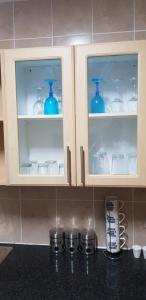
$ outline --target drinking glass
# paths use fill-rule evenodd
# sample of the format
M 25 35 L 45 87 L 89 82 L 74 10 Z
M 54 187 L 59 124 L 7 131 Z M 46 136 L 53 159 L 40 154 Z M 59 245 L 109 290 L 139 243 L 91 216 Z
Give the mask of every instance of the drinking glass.
M 48 163 L 46 162 L 44 163 L 39 163 L 38 166 L 38 174 L 41 175 L 47 175 L 48 173 Z
M 123 102 L 121 98 L 120 87 L 120 81 L 119 79 L 115 79 L 113 80 L 114 84 L 116 93 L 116 96 L 111 103 L 111 106 L 112 112 L 122 112 L 123 110 Z
M 93 160 L 93 174 L 108 174 L 110 173 L 109 162 L 108 157 L 106 152 L 100 152 L 95 154 L 94 153 Z
M 129 175 L 136 175 L 137 171 L 137 154 L 134 152 L 129 153 L 127 154 L 128 158 L 128 171 Z
M 92 98 L 91 103 L 91 107 L 90 109 L 91 113 L 104 113 L 105 111 L 105 104 L 103 99 L 100 93 L 99 86 L 102 80 L 100 79 L 92 79 L 92 83 L 93 81 L 96 85 L 96 89 L 95 96 Z
M 43 114 L 44 110 L 44 105 L 43 98 L 41 94 L 42 93 L 42 89 L 41 87 L 37 87 L 36 90 L 36 97 L 37 101 L 34 103 L 33 110 L 33 114 L 36 115 Z
M 64 173 L 64 163 L 60 163 L 59 166 L 59 175 L 62 175 L 63 177 Z
M 32 165 L 31 169 L 31 173 L 32 175 L 36 175 L 38 172 L 38 161 L 36 160 L 31 160 L 30 163 Z
M 115 175 L 123 175 L 128 174 L 127 165 L 127 160 L 124 154 L 112 154 L 112 174 Z
M 21 174 L 26 175 L 30 175 L 31 173 L 32 164 L 30 163 L 22 163 L 21 166 Z
M 56 81 L 57 80 L 50 79 L 45 81 L 48 82 L 49 86 L 49 95 L 47 99 L 45 100 L 44 107 L 44 114 L 46 115 L 50 115 L 59 114 L 58 102 L 56 98 L 54 97 L 53 92 L 53 85 Z
M 132 96 L 128 101 L 128 111 L 132 113 L 138 112 L 137 111 L 137 90 L 136 83 L 136 79 L 137 78 L 133 77 L 130 79 L 132 91 Z
M 49 161 L 47 161 L 48 165 L 48 172 L 50 176 L 58 175 L 59 172 L 58 165 L 57 161 L 53 160 Z

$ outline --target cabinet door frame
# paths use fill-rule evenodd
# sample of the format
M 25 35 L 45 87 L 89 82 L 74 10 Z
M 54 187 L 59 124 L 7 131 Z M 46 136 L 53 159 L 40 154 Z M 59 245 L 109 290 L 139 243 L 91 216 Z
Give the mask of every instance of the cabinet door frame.
M 75 76 L 76 92 L 76 142 L 77 164 L 77 185 L 100 186 L 146 186 L 146 143 L 143 141 L 146 141 L 146 70 L 146 41 L 134 41 L 130 42 L 118 42 L 114 43 L 98 44 L 82 46 L 77 46 L 75 54 L 76 68 Z M 136 176 L 126 175 L 89 175 L 88 168 L 89 168 L 88 163 L 88 108 L 87 101 L 88 97 L 87 86 L 87 58 L 93 56 L 122 55 L 125 54 L 138 54 L 138 104 L 137 127 L 137 142 L 138 164 L 138 171 Z
M 9 184 L 16 185 L 67 185 L 67 186 L 76 184 L 75 152 L 75 123 L 74 100 L 74 58 L 73 47 L 68 47 L 56 47 L 34 48 L 4 50 L 3 57 L 4 64 L 3 69 L 5 96 L 6 118 L 6 138 L 8 154 Z M 64 152 L 65 174 L 64 176 L 45 176 L 19 175 L 19 156 L 18 133 L 17 114 L 16 91 L 15 62 L 29 60 L 44 60 L 47 59 L 61 59 L 62 65 L 62 79 L 63 101 L 63 132 Z

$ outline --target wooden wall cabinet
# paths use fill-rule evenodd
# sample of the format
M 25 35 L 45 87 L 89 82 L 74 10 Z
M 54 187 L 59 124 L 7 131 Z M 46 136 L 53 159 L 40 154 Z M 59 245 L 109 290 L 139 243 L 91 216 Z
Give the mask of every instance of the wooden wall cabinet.
M 15 185 L 39 185 L 118 186 L 146 186 L 146 102 L 145 98 L 146 92 L 146 41 L 136 41 L 132 42 L 126 42 L 68 47 L 61 47 L 5 50 L 1 53 L 2 67 L 2 81 L 3 95 L 0 99 L 0 110 L 4 112 L 4 129 L 2 120 L 0 120 L 0 133 L 2 142 L 0 156 L 0 174 L 5 183 L 6 177 L 4 170 L 8 170 L 8 183 Z M 48 94 L 47 78 L 55 80 L 53 90 L 55 98 L 59 100 L 59 114 L 46 115 L 42 114 L 37 115 L 34 106 L 36 100 L 36 89 L 41 87 L 41 99 L 46 99 Z M 1 109 L 3 101 L 5 109 Z M 4 151 L 4 139 L 6 151 Z
M 7 143 L 8 155 L 7 155 L 9 179 L 9 184 L 26 185 L 73 185 L 76 183 L 75 150 L 75 123 L 74 100 L 74 72 L 73 49 L 70 47 L 50 48 L 22 49 L 5 50 L 3 55 L 4 65 L 3 72 L 5 81 L 3 82 L 5 94 L 6 125 Z M 48 79 L 54 80 L 54 97 L 50 91 L 49 110 L 56 106 L 51 106 L 55 98 L 60 99 L 60 107 L 57 105 L 58 114 L 44 114 L 44 110 L 41 114 L 37 114 L 40 104 L 44 107 L 44 99 L 48 97 L 48 89 L 49 91 Z M 34 106 L 37 100 L 40 103 Z
M 81 46 L 76 48 L 76 79 L 75 83 L 76 87 L 76 142 L 77 164 L 77 181 L 78 185 L 114 186 L 146 186 L 146 95 L 146 41 L 135 41 L 133 42 L 126 42 Z M 95 105 L 95 81 L 101 80 L 101 92 L 97 87 L 96 95 L 104 99 L 104 113 L 95 113 L 99 109 L 103 109 L 102 105 Z

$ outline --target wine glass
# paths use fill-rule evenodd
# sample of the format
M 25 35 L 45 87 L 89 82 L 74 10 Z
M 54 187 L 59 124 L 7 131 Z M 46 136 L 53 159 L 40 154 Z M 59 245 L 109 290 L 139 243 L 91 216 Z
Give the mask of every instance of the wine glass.
M 111 105 L 111 107 L 112 111 L 117 113 L 118 112 L 122 112 L 123 110 L 123 102 L 121 98 L 120 87 L 120 79 L 116 78 L 118 79 L 113 79 L 115 91 L 116 91 L 116 97 L 112 100 Z
M 33 113 L 34 115 L 38 115 L 43 114 L 44 109 L 44 105 L 43 98 L 41 94 L 42 94 L 42 89 L 41 87 L 37 87 L 36 90 L 36 98 L 37 100 L 34 104 L 33 109 Z
M 46 115 L 50 115 L 59 114 L 59 110 L 58 103 L 57 99 L 54 97 L 53 92 L 53 85 L 56 81 L 57 80 L 49 79 L 45 81 L 48 82 L 49 86 L 49 95 L 47 99 L 45 100 L 44 107 L 44 114 Z
M 137 92 L 136 81 L 136 77 L 134 77 L 130 78 L 130 79 L 132 91 L 132 96 L 128 101 L 128 110 L 129 112 L 133 113 L 137 112 Z
M 91 113 L 104 113 L 105 111 L 105 104 L 103 99 L 100 93 L 99 86 L 102 80 L 103 79 L 94 78 L 96 79 L 92 79 L 92 83 L 93 81 L 96 85 L 96 88 L 95 95 L 91 100 Z

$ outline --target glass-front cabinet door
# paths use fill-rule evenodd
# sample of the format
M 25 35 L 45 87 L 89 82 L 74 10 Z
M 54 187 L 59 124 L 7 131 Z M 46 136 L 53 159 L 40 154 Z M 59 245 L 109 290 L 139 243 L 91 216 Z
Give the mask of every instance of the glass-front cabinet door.
M 61 47 L 57 48 L 21 49 L 7 50 L 4 52 L 5 68 L 5 91 L 7 119 L 7 131 L 8 151 L 9 179 L 11 184 L 42 184 L 75 185 L 75 148 L 75 143 L 74 104 L 74 84 L 73 51 L 71 47 Z
M 102 44 L 87 46 L 79 46 L 76 50 L 76 89 L 77 151 L 78 176 L 77 181 L 79 185 L 98 185 L 141 186 L 146 185 L 146 88 L 146 42 L 135 41 L 137 42 L 129 42 L 106 44 Z

